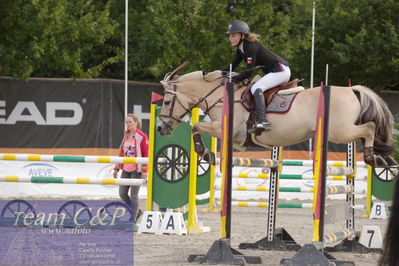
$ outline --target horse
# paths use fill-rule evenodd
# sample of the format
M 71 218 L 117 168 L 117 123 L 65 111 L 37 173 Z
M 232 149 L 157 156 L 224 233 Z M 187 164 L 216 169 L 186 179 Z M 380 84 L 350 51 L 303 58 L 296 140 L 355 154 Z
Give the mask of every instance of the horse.
M 398 164 L 390 155 L 395 151 L 392 139 L 393 116 L 386 104 L 379 96 L 366 86 L 357 85 L 350 87 L 331 86 L 329 127 L 328 134 L 329 141 L 336 143 L 347 143 L 361 139 L 364 143 L 364 161 L 374 167 L 387 167 Z M 199 107 L 210 117 L 211 121 L 195 123 L 192 129 L 195 150 L 201 158 L 211 163 L 215 163 L 215 155 L 204 147 L 200 135 L 206 133 L 217 138 L 221 138 L 222 101 L 226 76 L 219 70 L 207 73 L 200 71 L 195 71 L 181 75 L 177 75 L 187 64 L 183 64 L 172 72 L 167 74 L 161 82 L 164 88 L 164 97 L 160 114 L 157 121 L 157 130 L 160 135 L 169 135 L 191 110 L 195 107 Z M 288 112 L 283 114 L 267 113 L 267 119 L 272 125 L 272 130 L 264 131 L 259 135 L 253 134 L 249 135 L 252 142 L 260 147 L 282 146 L 293 145 L 305 141 L 314 136 L 316 124 L 316 118 L 320 87 L 314 87 L 298 92 Z M 250 114 L 243 106 L 240 99 L 242 93 L 246 88 L 239 83 L 234 83 L 234 92 L 233 148 L 244 152 L 248 147 L 246 124 Z

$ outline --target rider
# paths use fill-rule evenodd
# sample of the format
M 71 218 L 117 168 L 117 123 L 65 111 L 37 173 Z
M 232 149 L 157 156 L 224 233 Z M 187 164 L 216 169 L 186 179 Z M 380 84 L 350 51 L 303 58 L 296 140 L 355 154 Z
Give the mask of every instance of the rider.
M 237 47 L 236 53 L 232 63 L 232 71 L 236 68 L 243 59 L 246 64 L 248 69 L 253 68 L 257 65 L 261 67 L 265 75 L 253 85 L 251 89 L 256 105 L 257 120 L 252 128 L 248 129 L 248 133 L 254 133 L 258 134 L 265 130 L 271 129 L 271 125 L 266 119 L 266 107 L 263 93 L 267 90 L 289 81 L 291 73 L 287 60 L 286 60 L 267 49 L 258 40 L 258 35 L 250 32 L 250 28 L 245 21 L 237 20 L 229 24 L 227 31 L 231 45 Z M 244 72 L 232 78 L 233 81 L 241 81 L 249 77 L 252 74 L 249 72 Z M 220 70 L 225 71 L 230 71 L 230 66 L 227 66 Z

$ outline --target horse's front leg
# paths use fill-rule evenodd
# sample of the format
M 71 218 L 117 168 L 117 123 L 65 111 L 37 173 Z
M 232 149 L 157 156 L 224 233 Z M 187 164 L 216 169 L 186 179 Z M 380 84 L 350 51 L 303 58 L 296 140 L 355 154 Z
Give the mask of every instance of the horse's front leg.
M 209 163 L 215 165 L 216 163 L 216 158 L 215 154 L 211 150 L 207 149 L 203 143 L 201 136 L 201 134 L 205 133 L 210 135 L 214 137 L 220 138 L 220 121 L 213 121 L 211 122 L 202 122 L 196 123 L 193 127 L 192 131 L 194 143 L 194 149 L 200 157 Z

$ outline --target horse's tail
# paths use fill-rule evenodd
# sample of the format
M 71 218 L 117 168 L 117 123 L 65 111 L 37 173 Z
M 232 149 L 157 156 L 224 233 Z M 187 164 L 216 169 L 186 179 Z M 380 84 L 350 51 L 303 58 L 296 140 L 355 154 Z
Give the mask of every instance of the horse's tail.
M 386 103 L 374 92 L 370 89 L 364 86 L 357 85 L 352 87 L 352 90 L 359 93 L 360 97 L 361 111 L 358 120 L 358 124 L 362 124 L 371 121 L 375 123 L 376 128 L 375 128 L 374 151 L 377 154 L 383 155 L 388 155 L 394 152 L 396 148 L 392 144 L 392 133 L 393 125 L 394 121 L 393 116 Z

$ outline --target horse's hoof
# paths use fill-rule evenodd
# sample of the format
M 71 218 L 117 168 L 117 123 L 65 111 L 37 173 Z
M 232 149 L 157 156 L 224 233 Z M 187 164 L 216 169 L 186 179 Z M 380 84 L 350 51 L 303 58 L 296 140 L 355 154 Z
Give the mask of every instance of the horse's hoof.
M 367 156 L 367 157 L 365 156 L 364 158 L 364 162 L 372 167 L 376 167 L 376 164 L 374 156 L 371 157 Z
M 389 166 L 389 165 L 385 159 L 382 156 L 378 155 L 374 155 L 370 156 L 365 156 L 364 159 L 365 163 L 366 163 L 375 168 L 388 168 Z
M 204 154 L 205 150 L 205 148 L 200 135 L 199 134 L 195 134 L 193 135 L 194 145 L 194 151 L 200 155 L 200 156 Z
M 389 165 L 382 156 L 378 155 L 375 156 L 376 165 L 375 167 L 389 168 Z
M 398 165 L 398 164 L 395 159 L 390 156 L 383 156 L 384 161 L 385 160 L 389 167 L 391 166 Z
M 376 156 L 374 154 L 373 147 L 365 147 L 364 150 L 364 161 L 365 163 L 371 165 L 369 166 L 375 167 L 377 163 L 376 162 Z

